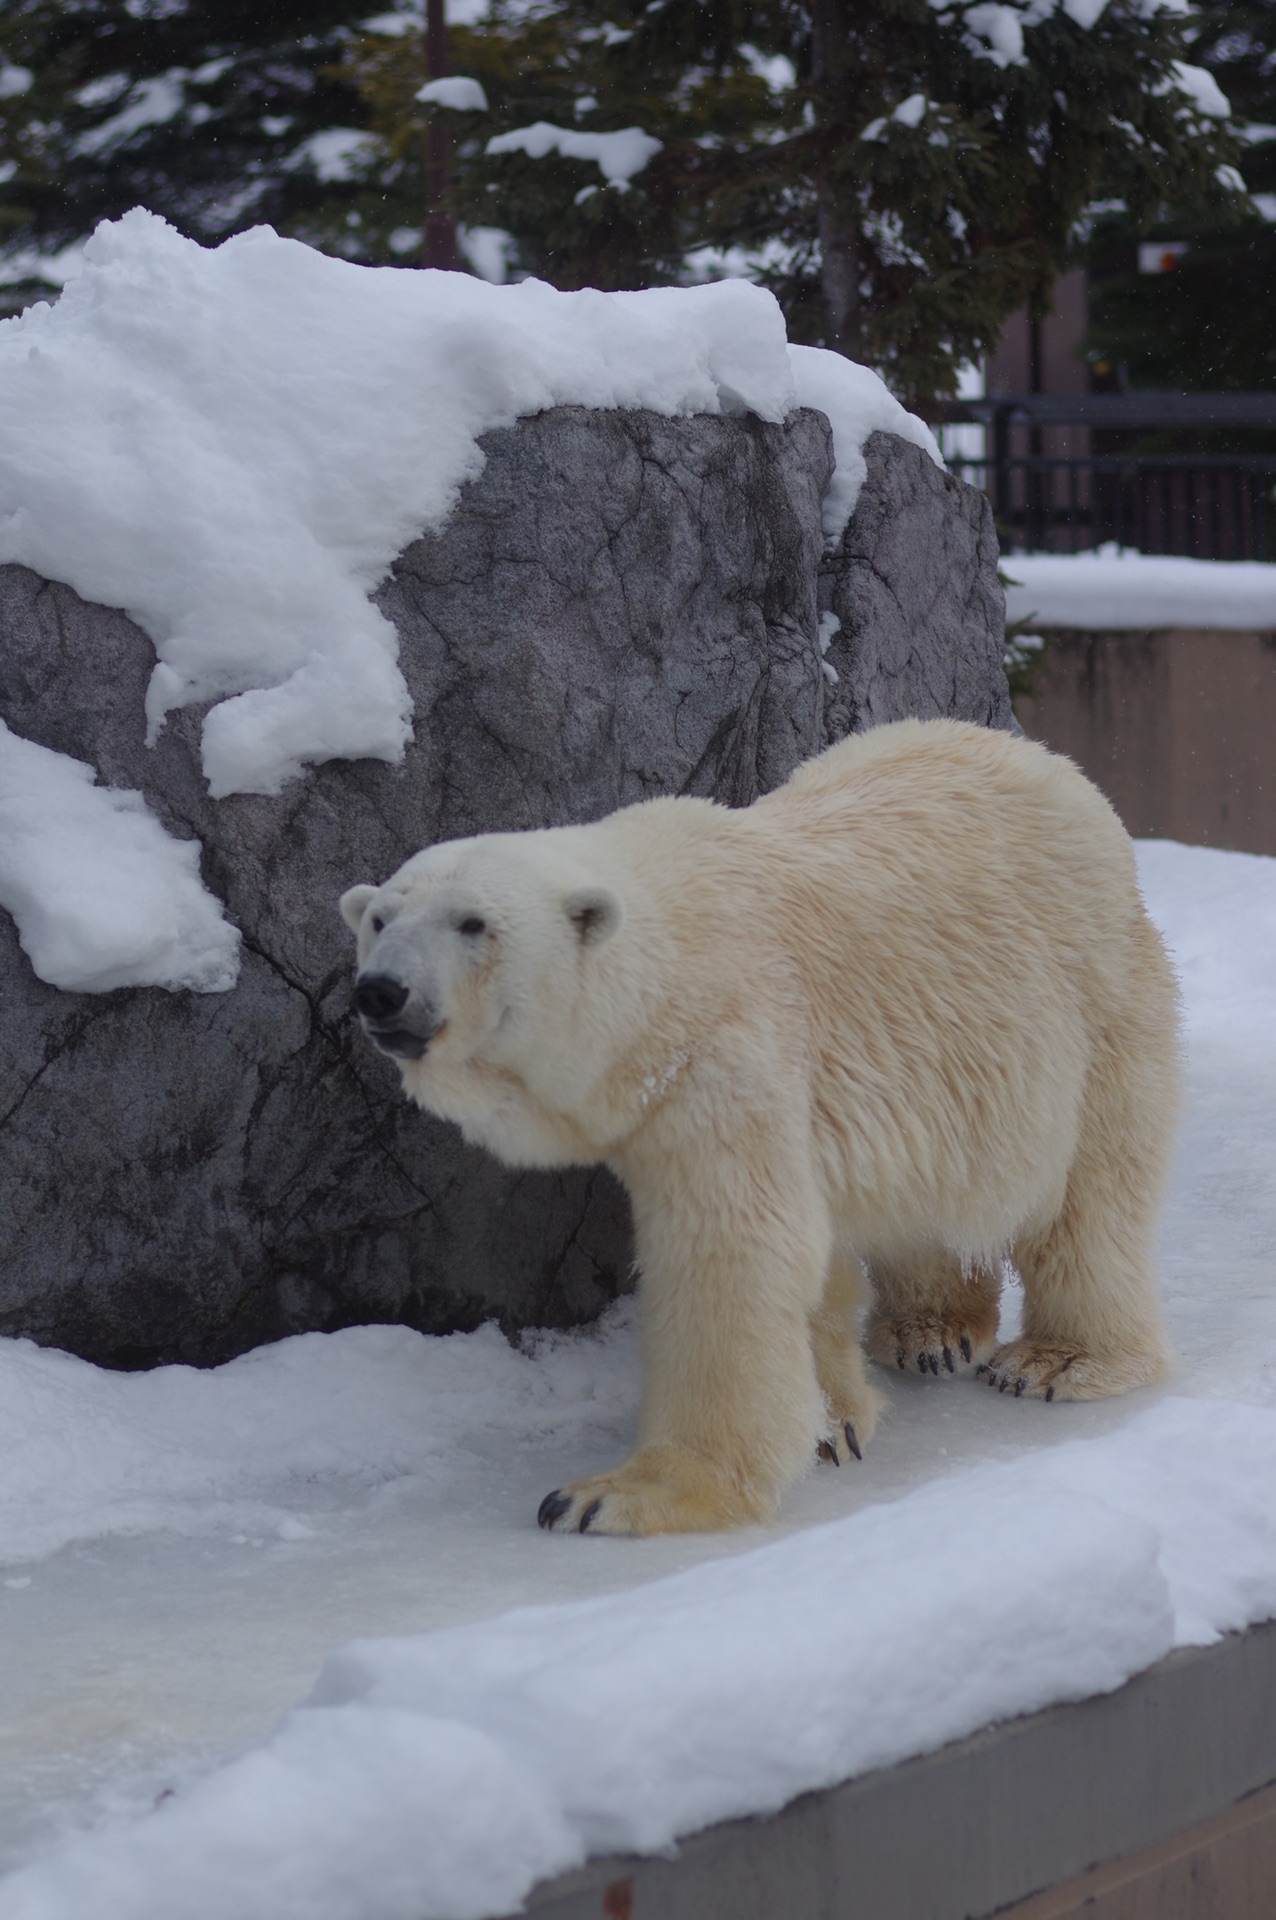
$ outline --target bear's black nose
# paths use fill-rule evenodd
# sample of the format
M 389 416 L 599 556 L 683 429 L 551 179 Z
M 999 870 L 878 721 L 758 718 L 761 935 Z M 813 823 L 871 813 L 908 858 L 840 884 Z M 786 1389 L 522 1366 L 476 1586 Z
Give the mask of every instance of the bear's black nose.
M 355 1009 L 363 1018 L 375 1022 L 385 1021 L 400 1012 L 408 1001 L 410 991 L 392 976 L 375 974 L 358 979 L 353 996 Z

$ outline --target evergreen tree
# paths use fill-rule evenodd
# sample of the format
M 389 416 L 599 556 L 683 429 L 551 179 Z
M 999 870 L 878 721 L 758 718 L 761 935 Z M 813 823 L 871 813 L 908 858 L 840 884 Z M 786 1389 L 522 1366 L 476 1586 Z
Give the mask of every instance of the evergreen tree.
M 1193 206 L 1168 195 L 1147 221 L 1119 208 L 1098 223 L 1091 247 L 1091 357 L 1105 373 L 1121 368 L 1132 387 L 1154 389 L 1262 390 L 1276 387 L 1276 335 L 1271 321 L 1276 295 L 1276 0 L 1202 0 L 1192 19 L 1192 59 L 1210 72 L 1230 101 L 1245 147 L 1240 167 L 1254 200 L 1238 224 L 1221 228 Z M 1187 242 L 1174 272 L 1149 276 L 1136 271 L 1138 241 Z
M 424 200 L 423 146 L 431 115 L 444 114 L 454 134 L 453 200 L 472 260 L 497 243 L 516 273 L 535 273 L 561 286 L 639 287 L 744 271 L 777 292 L 794 338 L 831 345 L 880 367 L 902 396 L 923 401 L 952 391 L 956 367 L 991 347 L 1006 314 L 1026 301 L 1043 309 L 1088 203 L 1118 197 L 1144 225 L 1169 205 L 1218 228 L 1245 202 L 1218 174 L 1250 157 L 1224 121 L 1207 112 L 1174 63 L 1193 60 L 1190 18 L 1162 0 L 570 0 L 494 0 L 481 27 L 454 29 L 452 69 L 482 82 L 487 108 L 462 112 L 417 101 L 423 74 L 420 27 L 405 12 L 370 30 L 348 0 L 9 0 L 0 14 L 0 257 L 83 239 L 97 219 L 141 202 L 206 243 L 259 220 L 351 258 L 376 262 L 417 259 Z M 544 158 L 507 148 L 538 122 L 552 128 Z M 582 150 L 579 136 L 615 135 L 641 128 L 643 139 Z
M 999 5 L 961 0 L 777 0 L 751 6 L 729 0 L 580 0 L 529 9 L 496 3 L 484 33 L 459 36 L 454 65 L 483 81 L 489 112 L 450 116 L 458 130 L 455 206 L 468 226 L 508 232 L 518 268 L 565 286 L 658 284 L 725 270 L 747 271 L 778 294 L 793 337 L 838 348 L 880 367 L 902 395 L 919 401 L 952 392 L 957 366 L 991 348 L 1007 314 L 1025 302 L 1043 311 L 1090 202 L 1119 195 L 1137 219 L 1151 220 L 1167 198 L 1222 226 L 1242 201 L 1225 169 L 1242 159 L 1241 145 L 1193 81 L 1185 15 L 1149 0 L 1011 0 Z M 408 37 L 356 43 L 350 62 L 388 161 L 379 183 L 406 231 L 419 132 L 428 111 L 415 103 L 420 48 Z M 544 121 L 570 134 L 640 128 L 662 144 L 629 180 L 607 184 L 596 160 L 561 150 L 541 159 L 489 148 L 493 138 Z
M 262 220 L 305 237 L 322 224 L 332 244 L 331 202 L 346 202 L 351 159 L 367 112 L 360 98 L 338 71 L 349 38 L 350 0 L 6 0 L 0 16 L 0 255 L 47 254 L 86 237 L 98 220 L 142 203 L 205 243 Z

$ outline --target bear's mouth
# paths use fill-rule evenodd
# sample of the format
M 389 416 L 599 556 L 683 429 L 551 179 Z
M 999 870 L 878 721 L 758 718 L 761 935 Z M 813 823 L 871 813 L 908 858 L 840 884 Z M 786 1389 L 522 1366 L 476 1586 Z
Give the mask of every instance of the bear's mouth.
M 441 1027 L 437 1027 L 424 1034 L 405 1027 L 378 1029 L 364 1022 L 364 1029 L 367 1036 L 379 1049 L 401 1060 L 416 1061 L 423 1057 Z

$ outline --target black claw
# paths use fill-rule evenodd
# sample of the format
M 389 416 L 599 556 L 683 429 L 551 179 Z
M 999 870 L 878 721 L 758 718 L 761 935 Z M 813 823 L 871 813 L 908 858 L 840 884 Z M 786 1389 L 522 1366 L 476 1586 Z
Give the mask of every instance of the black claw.
M 938 1376 L 939 1370 L 939 1362 L 937 1357 L 932 1353 L 928 1358 L 931 1375 Z
M 925 1374 L 928 1370 L 927 1354 L 923 1351 L 919 1350 L 917 1354 L 917 1364 L 920 1373 Z
M 950 1374 L 955 1372 L 955 1365 L 951 1351 L 946 1344 L 943 1348 L 943 1358 L 946 1369 Z
M 1003 1378 L 998 1383 L 998 1388 L 999 1392 L 1003 1393 L 1007 1390 L 1009 1383 L 1008 1378 Z
M 1021 1377 L 1016 1383 L 1014 1391 L 1014 1397 L 1021 1397 L 1025 1389 L 1026 1381 Z
M 1058 1370 L 1059 1375 L 1066 1372 L 1073 1364 L 1077 1356 L 1073 1355 L 1064 1361 Z
M 904 1348 L 900 1346 L 897 1350 L 897 1365 L 900 1370 L 905 1370 L 906 1364 L 906 1357 Z
M 823 1439 L 817 1442 L 817 1454 L 819 1458 L 835 1465 L 840 1465 L 840 1459 L 836 1449 L 830 1441 Z
M 537 1517 L 539 1526 L 544 1529 L 551 1529 L 557 1520 L 567 1511 L 571 1504 L 571 1499 L 558 1490 L 554 1490 L 545 1497 L 540 1506 Z
M 1055 1396 L 1055 1389 L 1052 1384 L 1047 1390 L 1044 1397 L 1047 1403 L 1052 1402 Z
M 602 1498 L 598 1497 L 586 1508 L 580 1519 L 578 1531 L 583 1534 L 588 1531 L 602 1504 Z
M 863 1456 L 853 1426 L 850 1422 L 844 1422 L 844 1431 L 848 1446 L 851 1452 L 857 1460 L 862 1462 Z
M 963 1334 L 960 1340 L 960 1348 L 964 1359 L 968 1365 L 972 1358 L 972 1348 L 970 1340 L 968 1336 Z
M 976 1377 L 980 1377 L 989 1373 L 990 1369 L 987 1363 L 981 1363 L 976 1370 Z

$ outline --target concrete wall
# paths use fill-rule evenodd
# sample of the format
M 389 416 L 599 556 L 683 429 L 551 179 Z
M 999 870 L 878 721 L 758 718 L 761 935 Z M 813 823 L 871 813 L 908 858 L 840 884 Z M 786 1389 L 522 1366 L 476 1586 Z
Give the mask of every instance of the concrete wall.
M 1266 1624 L 1206 1647 L 1180 1650 L 1114 1693 L 997 1725 L 935 1753 L 795 1801 L 774 1816 L 714 1826 L 687 1839 L 670 1858 L 602 1858 L 535 1891 L 527 1904 L 531 1920 L 989 1920 L 1268 1920 L 1276 1910 L 1268 1789 L 1276 1782 L 1276 1624 Z
M 1109 798 L 1133 836 L 1173 838 L 1193 844 L 1276 855 L 1276 633 L 1179 630 L 1113 633 L 1061 632 L 1050 634 L 1032 698 L 1017 699 L 1016 713 L 1027 734 L 1072 757 Z

